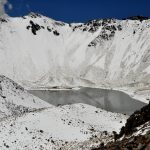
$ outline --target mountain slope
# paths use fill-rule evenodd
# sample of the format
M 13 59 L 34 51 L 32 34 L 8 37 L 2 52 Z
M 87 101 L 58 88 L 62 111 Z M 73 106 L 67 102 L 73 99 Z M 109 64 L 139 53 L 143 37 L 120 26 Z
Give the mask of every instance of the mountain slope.
M 4 76 L 0 76 L 0 119 L 1 119 L 14 116 L 18 116 L 23 114 L 27 112 L 31 112 L 37 109 L 41 109 L 49 107 L 53 107 L 53 106 L 32 95 L 30 94 L 26 91 L 19 85 L 15 83 L 15 82 Z
M 93 150 L 113 150 L 117 149 L 121 150 L 128 149 L 145 150 L 149 150 L 150 148 L 150 102 L 148 105 L 144 107 L 140 110 L 136 111 L 128 118 L 126 123 L 125 126 L 122 127 L 119 134 L 115 134 L 114 137 L 115 137 L 115 141 L 109 143 L 104 146 L 104 144 L 102 144 L 97 148 L 91 149 Z
M 137 20 L 131 18 L 124 20 L 109 19 L 97 20 L 93 20 L 86 23 L 76 23 L 70 24 L 59 22 L 37 14 L 31 13 L 30 15 L 19 18 L 9 18 L 11 17 L 1 18 L 0 29 L 0 34 L 1 38 L 0 43 L 0 61 L 1 65 L 0 69 L 0 73 L 9 77 L 20 83 L 25 87 L 35 88 L 46 87 L 46 88 L 54 86 L 77 86 L 110 85 L 108 84 L 117 86 L 119 85 L 134 84 L 137 86 L 144 86 L 149 83 L 150 63 L 150 21 L 146 18 Z
M 77 145 L 81 142 L 83 147 L 85 141 L 87 145 L 98 145 L 103 139 L 106 143 L 112 139 L 111 132 L 114 131 L 118 132 L 122 125 L 124 125 L 126 120 L 128 116 L 125 116 L 121 114 L 113 113 L 91 106 L 84 104 L 79 104 L 69 105 L 58 107 L 49 104 L 30 94 L 20 86 L 8 78 L 0 75 L 0 149 L 4 150 L 7 149 L 15 150 L 17 149 L 30 150 L 39 149 L 43 150 L 58 149 L 62 148 L 69 149 L 65 147 L 79 146 Z

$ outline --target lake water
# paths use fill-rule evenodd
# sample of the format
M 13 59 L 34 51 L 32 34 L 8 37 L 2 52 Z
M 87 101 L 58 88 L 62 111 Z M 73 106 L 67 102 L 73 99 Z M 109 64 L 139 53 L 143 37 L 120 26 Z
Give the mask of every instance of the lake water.
M 82 88 L 78 90 L 44 90 L 46 91 L 40 90 L 38 90 L 28 91 L 32 94 L 51 104 L 56 105 L 62 105 L 79 103 L 83 103 L 87 104 L 100 108 L 104 109 L 108 111 L 121 113 L 130 115 L 131 114 L 136 110 L 140 109 L 141 108 L 146 105 L 146 104 L 137 100 L 131 98 L 131 97 L 124 93 L 119 91 L 109 90 L 93 88 Z

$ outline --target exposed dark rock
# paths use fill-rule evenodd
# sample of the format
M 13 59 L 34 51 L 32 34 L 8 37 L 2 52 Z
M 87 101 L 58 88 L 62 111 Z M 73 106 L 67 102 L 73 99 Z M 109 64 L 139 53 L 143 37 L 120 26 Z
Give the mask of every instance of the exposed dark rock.
M 57 32 L 59 31 L 56 30 L 52 32 L 54 33 L 53 34 L 57 36 L 59 36 L 61 34 Z
M 122 30 L 122 26 L 120 25 L 117 26 L 117 27 L 120 32 Z
M 105 33 L 103 34 L 101 34 L 100 37 L 105 40 L 109 40 L 109 35 Z
M 45 27 L 43 26 L 40 27 L 43 29 L 45 29 Z
M 126 18 L 126 19 L 133 20 L 138 20 L 142 22 L 142 21 L 150 19 L 147 17 L 142 16 L 138 15 L 140 16 L 134 16 Z
M 24 19 L 26 19 L 26 17 L 24 16 L 21 17 Z
M 28 129 L 29 128 L 25 127 L 25 130 L 28 131 Z
M 31 28 L 32 33 L 35 35 L 38 34 L 36 32 L 42 28 L 41 26 L 35 23 L 31 20 L 30 21 L 30 26 L 25 27 L 29 30 Z
M 96 43 L 92 42 L 88 45 L 88 47 L 95 46 L 96 46 Z
M 47 29 L 50 33 L 52 30 L 48 25 Z
M 40 14 L 31 12 L 29 15 L 31 18 L 37 18 L 37 17 L 41 18 L 42 16 Z
M 25 27 L 29 30 L 31 26 L 30 26 Z
M 126 135 L 132 134 L 135 130 L 136 132 L 136 127 L 137 127 L 149 121 L 150 121 L 150 103 L 144 107 L 140 110 L 135 112 L 128 118 L 126 123 L 124 128 L 123 126 L 120 132 L 119 137 L 123 137 L 121 136 Z
M 2 18 L 0 18 L 0 22 L 6 23 L 8 21 L 6 19 Z
M 123 140 L 114 142 L 109 142 L 107 145 L 103 146 L 105 145 L 100 145 L 99 148 L 94 148 L 91 150 L 149 150 L 150 148 L 150 140 L 149 136 L 150 136 L 149 134 L 145 134 L 145 135 L 136 136 L 129 138 L 124 138 Z
M 4 145 L 6 148 L 9 148 L 9 144 L 8 146 L 5 142 Z
M 85 29 L 84 27 L 83 31 L 87 31 L 86 27 Z
M 91 149 L 94 150 L 150 150 L 150 132 L 148 129 L 147 132 L 143 135 L 139 135 L 135 136 L 134 134 L 137 130 L 137 127 L 140 127 L 141 132 L 146 131 L 144 130 L 150 128 L 150 104 L 148 104 L 148 105 L 144 107 L 140 110 L 135 112 L 128 118 L 126 123 L 124 127 L 122 127 L 122 128 L 119 134 L 118 134 L 115 132 L 113 132 L 114 136 L 114 143 L 113 141 L 108 143 L 104 146 L 105 145 L 101 145 L 97 148 Z M 124 134 L 124 138 L 120 140 L 120 139 Z
M 65 26 L 65 23 L 61 22 L 55 22 L 55 25 L 60 26 Z
M 2 98 L 6 99 L 5 98 L 7 97 L 2 95 Z
M 38 132 L 42 133 L 45 131 L 41 130 Z

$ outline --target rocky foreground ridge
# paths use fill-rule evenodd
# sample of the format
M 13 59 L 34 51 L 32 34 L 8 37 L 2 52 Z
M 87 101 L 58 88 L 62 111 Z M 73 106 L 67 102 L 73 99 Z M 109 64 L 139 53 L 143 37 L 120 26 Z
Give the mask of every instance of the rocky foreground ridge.
M 120 133 L 118 135 L 115 131 L 114 134 L 114 142 L 111 142 L 105 145 L 102 142 L 99 148 L 95 148 L 91 150 L 149 150 L 150 148 L 150 102 L 149 104 L 141 109 L 142 110 L 137 111 L 130 116 L 127 120 L 126 124 L 121 129 Z

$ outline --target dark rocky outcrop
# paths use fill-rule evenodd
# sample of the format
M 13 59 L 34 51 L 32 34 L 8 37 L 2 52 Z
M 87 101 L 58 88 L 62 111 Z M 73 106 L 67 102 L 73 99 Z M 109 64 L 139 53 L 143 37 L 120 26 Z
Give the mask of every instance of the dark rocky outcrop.
M 65 26 L 65 23 L 61 22 L 55 22 L 55 25 L 60 26 Z
M 5 23 L 7 22 L 7 20 L 3 18 L 0 18 L 0 22 Z
M 95 40 L 94 40 L 90 43 L 89 43 L 88 47 L 94 46 L 98 45 L 96 44 L 99 43 L 99 41 L 103 40 L 107 41 L 112 39 L 114 37 L 117 30 L 120 31 L 122 30 L 122 26 L 120 25 L 109 24 L 105 24 L 104 26 L 103 24 L 102 30 L 100 34 L 100 35 L 97 36 Z M 95 29 L 93 28 L 91 29 L 89 30 L 92 30 L 94 33 Z
M 42 16 L 40 14 L 31 12 L 29 15 L 31 18 L 39 18 L 37 17 L 41 18 Z
M 131 134 L 137 130 L 135 129 L 141 125 L 145 124 L 146 122 L 150 121 L 150 103 L 144 107 L 140 110 L 135 112 L 128 118 L 126 123 L 124 127 L 122 127 L 120 132 L 119 137 L 122 137 L 123 135 L 127 135 Z
M 139 16 L 134 16 L 126 18 L 125 21 L 126 19 L 133 20 L 138 20 L 142 22 L 142 21 L 147 20 L 150 18 L 146 17 L 138 15 Z
M 34 35 L 36 35 L 36 32 L 41 29 L 40 25 L 37 24 L 32 21 L 30 21 L 31 26 L 31 30 Z
M 121 141 L 112 142 L 108 143 L 105 147 L 102 143 L 99 147 L 100 148 L 94 148 L 91 150 L 150 150 L 150 133 L 146 133 L 148 134 L 137 136 L 135 136 L 130 138 L 126 138 Z
M 47 29 L 50 33 L 52 30 L 48 25 Z
M 53 34 L 57 36 L 59 36 L 61 34 L 57 32 L 59 31 L 56 30 L 52 32 L 54 33 Z
M 135 112 L 128 118 L 126 123 L 124 127 L 122 127 L 120 132 L 118 135 L 115 131 L 114 136 L 114 142 L 110 142 L 104 146 L 105 145 L 101 145 L 97 148 L 93 148 L 92 150 L 150 150 L 150 130 L 147 129 L 150 129 L 150 103 L 144 107 L 140 110 Z M 135 135 L 133 134 L 138 131 L 139 133 L 139 128 L 140 126 L 140 131 L 143 132 L 144 132 L 146 128 L 146 131 L 144 135 L 139 134 Z M 121 141 L 120 138 L 124 136 L 124 137 Z
M 45 29 L 44 26 L 41 26 L 36 23 L 34 23 L 31 19 L 30 21 L 30 26 L 29 24 L 26 28 L 27 30 L 31 29 L 31 30 L 34 35 L 37 35 L 37 31 L 39 31 L 41 29 Z
M 29 30 L 31 26 L 28 26 L 25 28 Z

